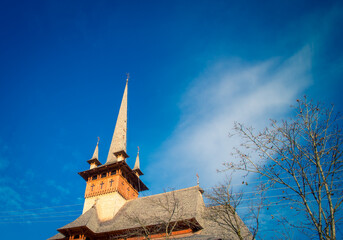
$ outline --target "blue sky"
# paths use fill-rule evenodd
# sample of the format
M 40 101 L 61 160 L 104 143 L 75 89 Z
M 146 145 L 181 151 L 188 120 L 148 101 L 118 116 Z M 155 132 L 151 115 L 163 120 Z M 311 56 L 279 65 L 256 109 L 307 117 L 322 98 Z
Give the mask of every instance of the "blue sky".
M 195 174 L 199 173 L 201 187 L 206 188 L 213 186 L 224 177 L 215 171 L 221 168 L 221 163 L 229 160 L 232 147 L 239 144 L 239 139 L 227 138 L 235 120 L 260 128 L 267 125 L 268 119 L 287 117 L 291 105 L 305 94 L 317 101 L 335 104 L 338 111 L 342 111 L 343 48 L 341 41 L 343 34 L 343 5 L 338 1 L 216 1 L 0 1 L 0 22 L 2 36 L 0 40 L 0 104 L 1 110 L 0 127 L 0 196 L 1 211 L 0 229 L 7 239 L 45 239 L 55 234 L 55 230 L 81 214 L 85 182 L 77 173 L 90 167 L 86 162 L 92 155 L 98 136 L 100 161 L 105 162 L 125 84 L 125 73 L 130 72 L 128 122 L 128 164 L 133 165 L 137 147 L 140 146 L 141 167 L 145 175 L 141 178 L 151 190 L 146 194 L 160 193 L 165 189 L 189 187 L 196 184 Z M 238 176 L 234 181 L 241 181 Z M 43 207 L 60 206 L 56 208 Z

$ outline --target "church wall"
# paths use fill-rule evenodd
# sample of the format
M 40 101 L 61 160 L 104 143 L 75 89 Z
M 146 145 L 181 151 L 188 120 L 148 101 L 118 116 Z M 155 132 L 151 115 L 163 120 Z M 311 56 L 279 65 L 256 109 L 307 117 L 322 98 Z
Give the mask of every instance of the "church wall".
M 84 214 L 87 211 L 96 203 L 98 214 L 100 221 L 104 221 L 112 219 L 119 209 L 125 204 L 126 200 L 138 198 L 138 193 L 126 179 L 121 175 L 121 171 L 116 171 L 112 176 L 112 172 L 103 173 L 96 175 L 96 179 L 89 177 L 86 188 L 85 195 L 85 201 L 83 211 Z
M 84 213 L 90 209 L 95 203 L 96 201 L 96 207 L 98 215 L 100 221 L 104 221 L 112 219 L 114 216 L 125 203 L 127 201 L 117 192 L 111 192 L 113 193 L 104 194 L 100 196 L 96 196 L 88 198 L 85 199 L 84 207 L 83 212 Z
M 117 191 L 125 198 L 129 200 L 130 199 L 134 199 L 138 197 L 138 193 L 126 179 L 120 174 L 111 175 L 111 172 L 107 173 L 106 177 L 101 177 L 101 174 L 98 175 L 96 180 L 92 180 L 91 176 L 87 182 L 87 184 L 85 194 L 85 198 L 93 197 L 112 192 Z
M 124 197 L 129 200 L 129 199 L 133 199 L 138 198 L 138 193 L 125 178 L 120 175 L 119 176 L 119 177 L 117 189 L 120 194 Z
M 85 198 L 90 197 L 96 196 L 97 195 L 104 194 L 115 191 L 117 187 L 119 179 L 119 175 L 111 175 L 104 178 L 101 178 L 101 177 L 100 173 L 95 181 L 90 178 L 87 182 L 87 184 L 85 194 Z

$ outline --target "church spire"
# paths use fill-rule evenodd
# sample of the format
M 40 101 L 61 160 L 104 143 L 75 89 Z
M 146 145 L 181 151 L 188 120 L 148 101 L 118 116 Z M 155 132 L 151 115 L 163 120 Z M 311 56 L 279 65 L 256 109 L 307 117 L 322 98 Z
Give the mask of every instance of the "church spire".
M 98 137 L 97 145 L 96 145 L 93 155 L 91 159 L 87 161 L 90 165 L 90 169 L 92 169 L 100 165 L 101 165 L 101 164 L 98 159 L 98 146 L 100 138 Z
M 106 163 L 116 162 L 119 161 L 123 160 L 129 156 L 126 153 L 127 128 L 127 96 L 128 82 L 129 76 L 127 75 L 126 85 L 125 87 L 123 96 L 119 112 L 116 123 L 114 132 L 107 159 Z
M 139 154 L 139 147 L 136 148 L 138 148 L 136 160 L 133 170 L 140 169 L 140 165 Z
M 140 148 L 138 147 L 137 146 L 138 150 L 136 160 L 133 170 L 139 178 L 140 175 L 144 175 L 143 174 L 140 169 L 140 165 L 139 152 Z
M 94 151 L 93 155 L 91 159 L 99 159 L 98 156 L 98 146 L 100 138 L 98 136 L 98 139 L 95 150 Z

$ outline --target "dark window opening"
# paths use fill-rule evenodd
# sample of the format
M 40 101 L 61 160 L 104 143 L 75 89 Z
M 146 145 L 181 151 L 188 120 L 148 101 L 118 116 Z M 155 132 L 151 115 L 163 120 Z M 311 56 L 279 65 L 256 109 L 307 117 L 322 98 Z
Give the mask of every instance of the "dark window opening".
M 106 177 L 107 174 L 106 173 L 102 173 L 101 175 L 101 179 L 102 178 Z
M 75 235 L 74 238 L 74 239 L 78 239 L 79 237 L 79 235 Z
M 116 173 L 116 171 L 112 171 L 111 174 L 111 175 L 115 175 Z
M 93 175 L 95 176 L 92 176 L 92 180 L 96 180 L 97 179 L 97 175 Z

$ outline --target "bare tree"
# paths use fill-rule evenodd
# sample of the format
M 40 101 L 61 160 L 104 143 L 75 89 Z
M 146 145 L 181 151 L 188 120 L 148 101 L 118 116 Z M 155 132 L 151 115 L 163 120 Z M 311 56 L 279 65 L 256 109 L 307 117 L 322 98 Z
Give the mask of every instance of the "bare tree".
M 172 234 L 176 231 L 191 227 L 194 223 L 190 220 L 187 219 L 186 212 L 180 200 L 176 195 L 174 191 L 166 192 L 158 198 L 154 199 L 147 199 L 148 202 L 145 206 L 149 208 L 151 212 L 147 214 L 142 214 L 142 212 L 133 212 L 125 214 L 125 218 L 129 220 L 132 223 L 137 226 L 137 228 L 128 230 L 121 235 L 113 236 L 112 239 L 123 238 L 127 238 L 140 237 L 148 240 L 153 238 L 157 235 L 161 238 L 165 239 L 169 239 Z
M 234 133 L 242 138 L 243 142 L 236 150 L 234 154 L 240 161 L 233 161 L 225 164 L 228 169 L 241 170 L 250 173 L 256 173 L 272 187 L 279 186 L 284 189 L 282 200 L 291 204 L 292 208 L 304 214 L 307 221 L 295 223 L 290 221 L 292 225 L 307 234 L 315 234 L 321 239 L 336 239 L 336 231 L 338 214 L 343 200 L 342 187 L 342 172 L 343 168 L 342 159 L 342 128 L 340 115 L 334 112 L 334 106 L 327 107 L 322 104 L 316 104 L 304 97 L 304 100 L 297 100 L 297 106 L 294 106 L 295 114 L 293 118 L 279 122 L 271 120 L 271 126 L 260 132 L 235 122 Z
M 239 240 L 248 239 L 255 239 L 259 228 L 259 219 L 261 210 L 263 206 L 264 194 L 263 188 L 261 185 L 253 198 L 257 200 L 255 201 L 244 199 L 245 194 L 242 189 L 239 191 L 233 191 L 231 184 L 231 178 L 226 182 L 224 183 L 212 188 L 205 196 L 208 200 L 208 206 L 204 214 L 204 218 L 209 220 L 215 223 L 231 236 L 236 236 Z M 241 215 L 242 219 L 239 217 L 237 209 L 244 208 L 244 211 L 240 212 L 245 214 Z
M 183 219 L 184 215 L 184 207 L 180 204 L 180 200 L 175 196 L 175 192 L 173 190 L 169 195 L 167 194 L 164 195 L 164 199 L 156 199 L 158 200 L 152 202 L 152 205 L 153 203 L 155 209 L 159 208 L 164 212 L 166 213 L 166 217 L 162 217 L 161 214 L 155 214 L 155 217 L 161 229 L 164 230 L 165 238 L 168 239 L 176 228 L 180 220 Z

